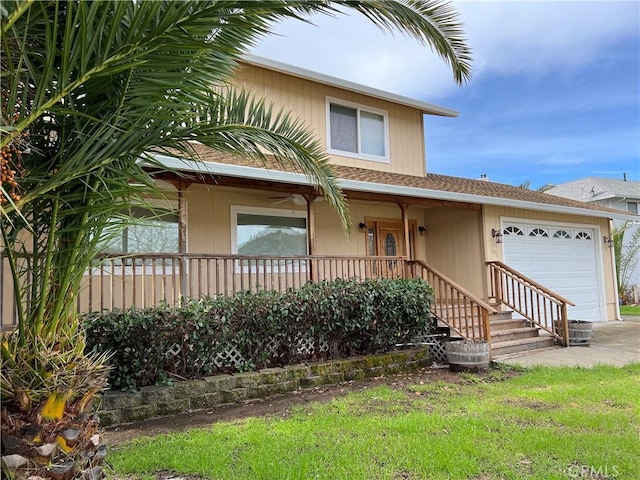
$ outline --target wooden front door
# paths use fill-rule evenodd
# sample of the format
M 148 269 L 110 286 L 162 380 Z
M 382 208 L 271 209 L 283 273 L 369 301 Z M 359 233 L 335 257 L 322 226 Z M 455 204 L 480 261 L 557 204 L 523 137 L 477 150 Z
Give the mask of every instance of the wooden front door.
M 381 256 L 405 256 L 405 248 L 404 235 L 401 226 L 387 225 L 380 223 L 378 227 L 377 235 L 378 239 L 378 245 L 376 255 Z
M 387 226 L 382 224 L 378 226 L 378 256 L 393 257 L 404 256 L 405 245 L 403 232 L 401 228 L 397 226 Z M 403 275 L 399 270 L 401 267 L 396 260 L 383 261 L 380 267 L 380 276 L 387 278 L 392 278 Z
M 401 257 L 406 256 L 405 248 L 404 231 L 401 221 L 393 219 L 367 219 L 366 223 L 368 227 L 367 238 L 367 255 L 371 256 L 390 257 Z M 386 260 L 384 261 L 378 261 L 372 264 L 370 274 L 375 277 L 392 277 L 402 276 L 403 272 L 400 271 L 401 266 L 397 260 Z M 415 222 L 411 222 L 410 229 L 415 229 Z

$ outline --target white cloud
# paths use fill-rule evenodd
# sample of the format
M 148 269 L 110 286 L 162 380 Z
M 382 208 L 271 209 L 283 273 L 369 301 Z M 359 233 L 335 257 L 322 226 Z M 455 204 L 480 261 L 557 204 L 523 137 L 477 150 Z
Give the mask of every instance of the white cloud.
M 465 24 L 465 31 L 473 50 L 475 79 L 479 79 L 489 74 L 537 74 L 585 66 L 599 61 L 611 53 L 606 50 L 617 41 L 627 38 L 635 42 L 640 42 L 640 3 L 635 1 L 581 2 L 558 1 L 554 2 L 478 1 L 474 2 L 455 2 Z M 317 26 L 308 25 L 299 21 L 286 21 L 276 26 L 275 31 L 280 36 L 270 35 L 255 49 L 253 53 L 374 87 L 427 100 L 442 96 L 456 89 L 451 73 L 438 56 L 411 39 L 382 32 L 361 16 L 339 16 L 335 17 L 315 16 L 312 20 Z

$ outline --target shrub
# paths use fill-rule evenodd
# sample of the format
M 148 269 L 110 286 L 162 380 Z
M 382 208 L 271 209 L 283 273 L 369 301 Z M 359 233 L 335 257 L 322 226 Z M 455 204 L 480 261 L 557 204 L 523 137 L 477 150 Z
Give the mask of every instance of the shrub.
M 405 343 L 428 329 L 433 296 L 431 288 L 423 280 L 385 279 L 360 281 L 352 279 L 308 284 L 299 289 L 280 293 L 271 291 L 241 292 L 229 297 L 205 298 L 174 307 L 163 304 L 153 308 L 121 310 L 104 313 L 92 313 L 85 316 L 88 348 L 99 352 L 110 351 L 113 369 L 110 379 L 112 387 L 127 390 L 169 382 L 171 378 L 194 378 L 227 371 L 253 369 L 385 351 L 400 343 Z

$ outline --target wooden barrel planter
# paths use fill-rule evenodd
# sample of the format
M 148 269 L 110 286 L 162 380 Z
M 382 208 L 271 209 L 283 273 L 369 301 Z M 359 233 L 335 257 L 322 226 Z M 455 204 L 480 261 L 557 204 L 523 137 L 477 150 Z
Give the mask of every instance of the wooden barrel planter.
M 590 346 L 592 331 L 592 323 L 587 321 L 573 320 L 569 320 L 568 325 L 568 340 L 569 346 Z
M 568 320 L 568 346 L 590 346 L 592 331 L 592 322 L 577 320 Z M 555 325 L 556 331 L 558 334 L 562 334 L 562 323 L 556 320 Z
M 444 342 L 447 359 L 451 370 L 456 372 L 465 371 L 477 372 L 486 370 L 490 364 L 489 344 L 485 342 L 451 341 L 451 342 Z

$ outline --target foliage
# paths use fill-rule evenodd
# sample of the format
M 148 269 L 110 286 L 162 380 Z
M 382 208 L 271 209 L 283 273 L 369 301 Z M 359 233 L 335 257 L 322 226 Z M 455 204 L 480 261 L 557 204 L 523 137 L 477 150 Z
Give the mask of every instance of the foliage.
M 626 316 L 640 316 L 640 305 L 621 305 L 620 307 L 620 311 L 621 315 Z
M 632 276 L 638 265 L 640 257 L 640 228 L 629 222 L 625 222 L 623 225 L 612 229 L 613 244 L 619 297 L 624 300 L 630 289 L 633 285 L 633 280 Z
M 535 189 L 535 191 L 542 193 L 543 193 L 550 189 L 554 187 L 554 185 L 552 184 L 544 184 Z M 519 188 L 527 190 L 532 190 L 531 184 L 531 180 L 526 180 L 526 181 L 518 185 L 518 189 Z
M 456 14 L 449 4 L 437 1 L 413 2 L 271 0 L 232 2 L 189 0 L 179 1 L 123 1 L 3 0 L 0 4 L 0 225 L 3 268 L 8 263 L 14 288 L 17 328 L 2 345 L 2 355 L 3 435 L 20 433 L 20 423 L 7 413 L 31 421 L 55 424 L 62 432 L 68 424 L 58 418 L 78 408 L 66 402 L 81 402 L 104 385 L 104 357 L 84 354 L 84 332 L 78 328 L 76 301 L 81 282 L 103 243 L 116 236 L 124 224 L 112 221 L 133 201 L 160 194 L 147 168 L 157 166 L 156 153 L 196 159 L 191 142 L 198 141 L 216 150 L 263 160 L 268 153 L 285 167 L 304 172 L 318 186 L 327 202 L 337 211 L 344 225 L 349 225 L 348 212 L 322 145 L 301 122 L 242 91 L 236 91 L 227 84 L 243 53 L 282 18 L 301 19 L 311 13 L 338 14 L 343 6 L 359 12 L 387 31 L 396 29 L 432 47 L 451 65 L 457 82 L 470 77 L 469 55 Z M 21 453 L 35 455 L 31 446 Z
M 190 302 L 178 307 L 160 306 L 151 308 L 88 314 L 85 318 L 88 348 L 98 352 L 110 352 L 113 369 L 110 379 L 112 387 L 129 390 L 166 381 L 171 377 L 194 378 L 235 368 L 224 353 L 232 346 L 245 359 L 242 369 L 261 368 L 327 358 L 341 358 L 352 355 L 373 353 L 390 349 L 398 343 L 406 342 L 428 329 L 429 309 L 433 301 L 431 288 L 422 280 L 387 279 L 360 281 L 353 279 L 308 284 L 300 289 L 281 293 L 271 291 L 241 292 L 230 297 L 209 298 Z M 298 348 L 301 342 L 309 342 L 316 347 L 309 351 Z M 329 344 L 329 351 L 321 351 L 320 344 Z
M 391 378 L 386 385 L 347 393 L 327 402 L 293 406 L 285 414 L 246 418 L 241 422 L 217 422 L 209 428 L 142 439 L 119 447 L 112 457 L 117 478 L 147 478 L 160 471 L 170 471 L 180 478 L 201 475 L 223 480 L 304 478 L 325 479 L 478 479 L 482 478 L 535 479 L 585 478 L 596 479 L 635 479 L 640 469 L 639 418 L 637 414 L 637 399 L 640 394 L 640 363 L 622 368 L 600 366 L 593 368 L 538 368 L 516 376 L 491 371 L 483 375 L 444 378 L 434 371 L 418 376 Z M 421 380 L 415 387 L 409 382 Z
M 447 3 L 436 1 L 399 2 L 355 1 L 313 2 L 292 0 L 263 2 L 163 1 L 152 2 L 14 1 L 2 2 L 1 47 L 2 112 L 1 123 L 2 174 L 0 220 L 3 247 L 14 281 L 18 324 L 16 345 L 23 347 L 42 337 L 52 346 L 67 339 L 81 340 L 76 328 L 75 301 L 82 277 L 98 251 L 101 239 L 117 233 L 111 229 L 123 226 L 110 221 L 134 198 L 156 190 L 144 165 L 155 165 L 154 153 L 194 157 L 190 142 L 197 141 L 217 150 L 264 160 L 266 151 L 285 166 L 303 171 L 318 184 L 329 204 L 336 208 L 345 226 L 349 215 L 322 146 L 301 122 L 242 91 L 231 89 L 227 83 L 244 52 L 271 29 L 274 22 L 287 18 L 301 19 L 311 13 L 339 14 L 341 6 L 359 12 L 383 29 L 399 31 L 431 47 L 450 64 L 458 83 L 470 78 L 470 57 L 455 10 Z

